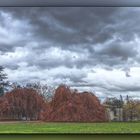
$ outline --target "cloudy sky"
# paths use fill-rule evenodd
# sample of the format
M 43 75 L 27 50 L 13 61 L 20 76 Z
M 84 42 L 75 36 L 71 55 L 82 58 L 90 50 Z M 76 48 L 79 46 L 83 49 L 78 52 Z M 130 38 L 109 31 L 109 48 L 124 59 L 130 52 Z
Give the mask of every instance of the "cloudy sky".
M 80 90 L 89 90 L 95 92 L 100 98 L 108 96 L 119 96 L 121 93 L 123 96 L 128 95 L 135 97 L 140 97 L 140 8 L 132 7 L 118 8 L 120 7 L 82 7 L 84 8 L 76 7 L 41 7 L 43 8 L 35 7 L 22 7 L 18 8 L 10 7 L 4 8 L 0 7 L 0 65 L 5 66 L 5 71 L 8 75 L 9 81 L 23 83 L 40 81 L 52 85 L 58 85 L 62 83 L 69 85 Z

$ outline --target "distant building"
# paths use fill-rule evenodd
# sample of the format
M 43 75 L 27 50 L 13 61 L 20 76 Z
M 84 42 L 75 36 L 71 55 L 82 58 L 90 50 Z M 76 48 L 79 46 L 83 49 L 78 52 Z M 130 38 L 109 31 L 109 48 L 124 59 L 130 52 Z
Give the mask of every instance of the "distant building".
M 105 105 L 104 103 L 104 107 L 106 108 L 106 114 L 109 121 L 123 121 L 123 108 L 113 107 L 109 105 Z

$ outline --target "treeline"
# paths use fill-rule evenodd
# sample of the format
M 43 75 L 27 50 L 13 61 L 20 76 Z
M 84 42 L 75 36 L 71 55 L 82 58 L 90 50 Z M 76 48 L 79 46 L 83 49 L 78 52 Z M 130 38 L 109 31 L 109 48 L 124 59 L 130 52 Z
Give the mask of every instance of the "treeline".
M 102 104 L 100 101 L 93 93 L 89 92 L 83 92 L 81 93 L 76 90 L 71 89 L 65 85 L 61 85 L 57 88 L 51 87 L 45 84 L 37 83 L 28 83 L 24 85 L 21 85 L 17 83 L 11 83 L 7 81 L 7 76 L 4 72 L 4 68 L 0 66 L 0 120 L 34 120 L 53 121 L 76 122 L 93 122 L 116 121 L 136 121 L 140 120 L 140 101 L 127 96 L 124 100 L 121 94 L 119 99 L 115 97 L 111 98 L 106 98 Z
M 28 88 L 18 87 L 0 97 L 0 120 L 40 120 L 52 122 L 101 122 L 108 121 L 107 117 L 106 116 L 105 109 L 102 105 L 97 97 L 92 93 L 86 92 L 80 93 L 76 91 L 71 89 L 65 85 L 60 85 L 55 91 L 54 95 L 50 101 L 46 100 L 46 98 L 38 93 L 35 89 L 31 88 Z
M 77 121 L 82 122 L 96 122 L 107 121 L 107 119 L 104 106 L 103 107 L 99 100 L 93 93 L 86 92 L 80 93 L 76 90 L 71 90 L 68 86 L 64 85 L 60 85 L 57 89 L 55 89 L 46 85 L 43 85 L 39 83 L 29 83 L 23 86 L 22 84 L 22 86 L 16 83 L 8 84 L 10 83 L 5 81 L 6 77 L 7 78 L 3 71 L 3 69 L 1 66 L 0 74 L 1 80 L 0 109 L 0 119 L 3 120 L 31 120 L 56 121 L 73 122 Z

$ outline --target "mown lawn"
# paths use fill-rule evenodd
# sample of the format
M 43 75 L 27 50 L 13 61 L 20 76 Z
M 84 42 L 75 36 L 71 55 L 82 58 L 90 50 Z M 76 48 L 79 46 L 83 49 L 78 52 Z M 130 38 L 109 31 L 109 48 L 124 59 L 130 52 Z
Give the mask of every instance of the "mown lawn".
M 44 122 L 39 123 L 31 122 L 33 123 L 21 122 L 15 122 L 11 123 L 0 123 L 0 133 L 25 133 L 29 134 L 34 133 L 71 133 L 108 133 L 140 133 L 140 122 L 134 122 L 136 123 L 130 122 L 131 123 L 118 122 L 100 123 L 42 123 Z

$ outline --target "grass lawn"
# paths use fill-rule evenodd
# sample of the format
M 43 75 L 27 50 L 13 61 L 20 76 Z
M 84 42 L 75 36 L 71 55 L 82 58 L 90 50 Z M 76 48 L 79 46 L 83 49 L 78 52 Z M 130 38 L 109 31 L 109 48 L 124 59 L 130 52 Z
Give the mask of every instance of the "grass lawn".
M 81 134 L 86 133 L 140 133 L 140 122 L 133 122 L 127 123 L 121 122 L 117 122 L 99 123 L 43 123 L 45 122 L 38 123 L 34 122 L 30 123 L 24 122 L 14 122 L 10 123 L 0 123 L 0 133 L 29 133 L 27 134 L 36 133 L 83 133 Z

